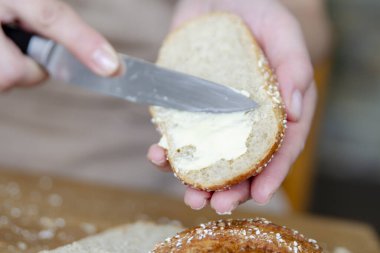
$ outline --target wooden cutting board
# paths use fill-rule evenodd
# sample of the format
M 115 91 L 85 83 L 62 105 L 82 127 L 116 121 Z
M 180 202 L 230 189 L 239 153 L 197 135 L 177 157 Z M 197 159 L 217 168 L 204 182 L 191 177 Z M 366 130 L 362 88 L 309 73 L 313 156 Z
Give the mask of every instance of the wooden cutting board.
M 164 196 L 105 186 L 39 175 L 20 174 L 5 170 L 0 170 L 0 252 L 37 252 L 43 249 L 51 249 L 98 232 L 108 228 L 137 220 L 146 219 L 161 222 L 169 220 L 178 220 L 185 226 L 190 227 L 203 222 L 222 218 L 209 209 L 198 211 L 194 211 L 185 206 L 182 201 Z M 326 247 L 332 251 L 337 247 L 344 247 L 352 252 L 369 253 L 379 252 L 378 239 L 373 229 L 368 225 L 354 222 L 293 214 L 295 215 L 281 217 L 247 212 L 235 212 L 231 218 L 261 216 L 269 219 L 278 224 L 285 225 L 298 230 L 306 235 L 319 241 L 321 245 Z

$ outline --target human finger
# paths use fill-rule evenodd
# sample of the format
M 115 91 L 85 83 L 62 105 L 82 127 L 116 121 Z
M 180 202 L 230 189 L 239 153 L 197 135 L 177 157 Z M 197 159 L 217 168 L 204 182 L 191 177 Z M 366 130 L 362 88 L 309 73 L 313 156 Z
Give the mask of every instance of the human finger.
M 285 103 L 288 115 L 288 119 L 292 121 L 298 121 L 301 117 L 304 104 L 304 94 L 313 80 L 313 69 L 308 51 L 303 36 L 301 28 L 298 22 L 285 7 L 279 4 L 275 4 L 270 8 L 263 10 L 263 15 L 261 21 L 253 16 L 247 16 L 246 20 L 249 22 L 250 26 L 276 74 L 278 80 L 281 93 Z
M 193 209 L 195 210 L 199 210 L 205 207 L 207 204 L 209 200 L 212 195 L 212 193 L 199 190 L 189 187 L 187 187 L 187 189 L 185 193 L 184 200 L 185 204 L 189 206 Z
M 288 173 L 289 169 L 304 147 L 311 124 L 313 114 L 315 109 L 316 91 L 314 83 L 305 93 L 305 101 L 306 105 L 303 112 L 302 119 L 298 122 L 289 122 L 286 135 L 285 135 L 283 143 L 281 147 L 276 154 L 273 159 L 263 171 L 253 179 L 251 187 L 251 196 L 257 203 L 266 204 L 271 198 L 274 192 L 278 189 Z
M 46 73 L 41 69 L 39 65 L 30 59 L 21 54 L 17 47 L 7 38 L 0 28 L 0 50 L 1 54 L 0 61 L 0 90 L 6 90 L 16 85 L 29 86 L 40 82 L 46 78 Z
M 245 180 L 245 181 L 234 186 L 229 189 L 224 191 L 216 192 L 212 195 L 210 203 L 212 208 L 219 214 L 230 214 L 238 205 L 243 203 L 250 198 L 250 180 Z
M 147 156 L 148 160 L 149 160 L 161 170 L 165 172 L 171 172 L 172 170 L 167 160 L 165 150 L 158 145 L 156 144 L 152 144 L 154 145 L 151 145 L 148 151 Z
M 120 67 L 119 59 L 115 51 L 105 38 L 88 25 L 66 4 L 58 0 L 19 0 L 17 1 L 3 0 L 4 5 L 8 12 L 16 16 L 22 26 L 26 27 L 43 36 L 53 40 L 63 45 L 75 55 L 80 60 L 97 74 L 107 76 L 117 73 Z

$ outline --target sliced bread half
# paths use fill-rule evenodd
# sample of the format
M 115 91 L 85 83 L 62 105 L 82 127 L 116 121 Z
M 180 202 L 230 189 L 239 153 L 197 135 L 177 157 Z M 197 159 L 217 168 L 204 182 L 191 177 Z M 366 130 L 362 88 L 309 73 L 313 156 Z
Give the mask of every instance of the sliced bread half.
M 286 126 L 286 116 L 282 100 L 277 85 L 277 81 L 262 51 L 244 22 L 238 17 L 232 14 L 218 12 L 199 17 L 186 23 L 170 34 L 161 48 L 157 63 L 161 66 L 203 78 L 235 89 L 258 103 L 259 107 L 253 111 L 221 114 L 185 112 L 159 107 L 152 107 L 151 111 L 154 122 L 163 136 L 160 142 L 161 146 L 166 149 L 168 159 L 176 176 L 183 182 L 195 188 L 211 191 L 225 189 L 259 173 L 265 167 L 281 144 Z

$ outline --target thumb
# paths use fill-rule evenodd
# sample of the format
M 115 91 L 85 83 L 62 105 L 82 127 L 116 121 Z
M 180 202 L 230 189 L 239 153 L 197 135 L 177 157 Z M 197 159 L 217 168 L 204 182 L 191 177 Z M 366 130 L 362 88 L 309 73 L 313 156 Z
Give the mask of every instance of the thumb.
M 97 74 L 104 76 L 109 76 L 117 73 L 120 67 L 120 62 L 117 54 L 107 40 L 88 25 L 76 14 L 72 8 L 62 1 L 56 0 L 37 0 L 35 1 L 5 1 L 5 7 L 9 13 L 16 17 L 24 28 L 27 27 L 31 30 L 38 33 L 63 45 L 69 50 L 81 61 Z
M 313 80 L 313 70 L 309 59 L 305 56 L 291 56 L 291 59 L 288 59 L 283 63 L 274 68 L 280 85 L 279 87 L 286 106 L 289 121 L 298 121 L 301 117 L 303 110 L 304 101 L 303 100 L 305 92 L 309 87 Z
M 264 19 L 259 22 L 251 22 L 258 39 L 270 63 L 274 69 L 280 85 L 280 90 L 287 109 L 288 119 L 291 121 L 298 121 L 301 117 L 303 109 L 303 98 L 305 93 L 313 82 L 313 69 L 310 58 L 299 23 L 289 12 L 284 6 L 278 5 L 277 8 L 273 8 Z

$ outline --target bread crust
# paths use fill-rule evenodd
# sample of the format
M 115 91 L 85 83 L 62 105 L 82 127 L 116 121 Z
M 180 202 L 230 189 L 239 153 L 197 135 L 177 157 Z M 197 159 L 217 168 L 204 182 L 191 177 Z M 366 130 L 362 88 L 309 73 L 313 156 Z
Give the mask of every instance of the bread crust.
M 267 151 L 259 163 L 254 164 L 238 175 L 230 178 L 219 184 L 207 185 L 201 184 L 192 180 L 179 172 L 175 167 L 169 156 L 167 154 L 167 158 L 173 170 L 175 176 L 184 184 L 200 190 L 209 191 L 220 191 L 228 189 L 232 186 L 237 184 L 251 177 L 258 175 L 268 164 L 270 162 L 281 145 L 286 131 L 286 119 L 287 117 L 284 104 L 283 104 L 282 99 L 278 91 L 278 84 L 277 79 L 267 61 L 261 49 L 255 39 L 252 33 L 241 19 L 235 15 L 227 12 L 214 12 L 196 18 L 195 20 L 200 20 L 212 16 L 219 16 L 217 15 L 227 16 L 235 22 L 239 22 L 249 37 L 253 46 L 252 49 L 261 61 L 257 63 L 263 76 L 266 76 L 266 81 L 263 85 L 263 88 L 267 91 L 268 97 L 272 100 L 274 113 L 275 113 L 278 125 L 278 130 L 272 146 Z M 190 23 L 194 20 L 186 21 L 184 25 L 177 28 L 165 39 L 164 44 L 168 43 L 182 27 Z M 155 117 L 155 109 L 151 107 L 150 110 L 152 116 Z M 201 169 L 202 170 L 208 169 L 208 167 Z M 160 56 L 159 54 L 158 60 L 159 62 Z
M 282 253 L 283 252 L 291 252 L 316 253 L 325 252 L 314 239 L 309 239 L 295 230 L 290 229 L 283 226 L 279 226 L 263 218 L 251 218 L 253 219 L 222 220 L 210 222 L 184 231 L 171 238 L 166 239 L 163 243 L 156 245 L 152 253 L 165 253 L 169 252 L 173 253 L 196 252 L 249 252 L 253 253 L 270 252 Z

